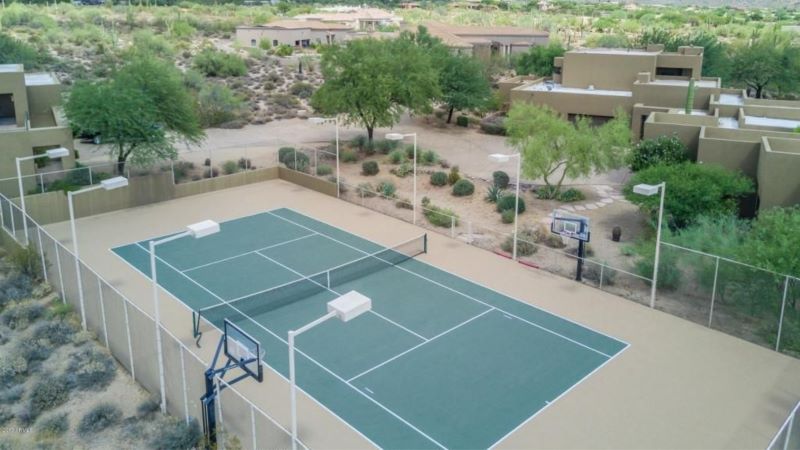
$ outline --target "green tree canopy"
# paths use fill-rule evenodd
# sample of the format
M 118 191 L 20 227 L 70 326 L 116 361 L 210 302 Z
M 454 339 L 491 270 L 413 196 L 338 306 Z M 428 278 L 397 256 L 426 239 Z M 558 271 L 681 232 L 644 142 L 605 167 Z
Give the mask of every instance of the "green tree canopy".
M 785 274 L 800 276 L 800 254 L 797 250 L 798 239 L 797 234 L 800 229 L 800 207 L 796 206 L 788 208 L 775 208 L 760 212 L 739 252 L 739 259 L 759 267 Z
M 765 31 L 746 43 L 742 43 L 733 47 L 732 56 L 732 69 L 731 74 L 734 81 L 741 83 L 754 91 L 757 98 L 763 98 L 768 88 L 773 88 L 778 91 L 786 93 L 796 92 L 800 83 L 800 48 L 793 45 L 790 36 L 776 31 Z
M 553 194 L 557 195 L 565 178 L 573 178 L 587 176 L 596 171 L 602 171 L 620 167 L 625 160 L 630 144 L 630 122 L 627 114 L 620 110 L 614 119 L 599 127 L 592 126 L 587 118 L 579 118 L 574 124 L 561 118 L 557 113 L 548 108 L 520 102 L 513 105 L 505 122 L 509 144 L 522 154 L 522 171 L 525 176 L 532 178 L 542 178 Z M 557 177 L 554 183 L 552 177 Z
M 480 62 L 471 57 L 459 55 L 448 55 L 444 61 L 444 65 L 440 68 L 439 79 L 443 102 L 448 106 L 447 124 L 451 122 L 454 110 L 462 110 L 479 108 L 483 106 L 490 100 L 492 93 L 488 80 L 484 73 L 484 69 Z
M 754 191 L 752 181 L 740 173 L 736 173 L 717 165 L 707 165 L 685 162 L 680 164 L 659 164 L 635 173 L 624 189 L 626 197 L 632 202 L 639 205 L 644 212 L 655 218 L 659 211 L 660 195 L 644 196 L 633 193 L 633 186 L 643 183 L 653 185 L 666 182 L 664 213 L 666 222 L 671 228 L 683 228 L 693 223 L 701 216 L 735 215 L 738 209 L 738 202 L 740 198 Z
M 312 106 L 325 114 L 342 114 L 348 123 L 363 125 L 367 130 L 368 138 L 372 142 L 375 127 L 394 125 L 404 108 L 414 112 L 427 112 L 431 110 L 431 101 L 441 95 L 438 83 L 438 71 L 434 68 L 430 56 L 407 35 L 392 40 L 367 38 L 350 41 L 345 45 L 330 46 L 322 49 L 321 69 L 325 82 L 312 96 Z
M 39 69 L 46 58 L 37 49 L 30 45 L 0 32 L 0 64 L 23 64 L 26 69 Z
M 527 52 L 515 57 L 514 62 L 514 67 L 518 75 L 527 75 L 548 76 L 552 75 L 554 66 L 553 67 L 555 57 L 563 56 L 566 50 L 559 41 L 551 41 L 547 46 L 534 46 Z
M 638 45 L 643 46 L 651 44 L 663 44 L 666 51 L 677 51 L 680 46 L 692 46 L 703 47 L 703 63 L 702 70 L 704 76 L 715 77 L 720 77 L 724 80 L 729 77 L 731 67 L 727 44 L 720 41 L 716 35 L 706 31 L 698 31 L 690 33 L 676 33 L 660 28 L 653 28 L 644 31 L 638 39 Z
M 115 73 L 110 79 L 92 82 L 81 81 L 75 84 L 65 103 L 65 111 L 72 124 L 80 131 L 100 135 L 104 144 L 108 145 L 109 153 L 117 160 L 118 170 L 121 174 L 127 161 L 140 165 L 148 164 L 161 159 L 174 159 L 177 154 L 175 143 L 182 141 L 189 143 L 197 143 L 205 136 L 199 124 L 192 97 L 184 85 L 181 74 L 171 63 L 152 58 L 135 58 Z
M 632 171 L 639 171 L 655 165 L 664 164 L 678 164 L 689 160 L 686 146 L 675 136 L 660 136 L 654 139 L 648 139 L 640 141 L 634 148 L 628 159 L 628 163 Z

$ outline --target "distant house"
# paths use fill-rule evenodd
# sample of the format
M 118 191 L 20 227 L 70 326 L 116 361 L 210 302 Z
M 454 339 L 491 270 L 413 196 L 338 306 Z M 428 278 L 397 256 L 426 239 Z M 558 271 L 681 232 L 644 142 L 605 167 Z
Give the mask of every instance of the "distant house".
M 0 141 L 3 145 L 0 149 L 0 179 L 16 177 L 16 158 L 42 153 L 46 150 L 58 147 L 73 148 L 72 130 L 60 110 L 62 88 L 56 76 L 50 73 L 25 73 L 23 66 L 16 64 L 0 64 Z M 0 183 L 3 193 L 13 197 L 17 197 L 17 185 L 15 181 L 11 183 Z M 75 164 L 72 154 L 55 162 L 65 169 L 73 168 Z M 36 171 L 33 161 L 24 161 L 21 167 L 23 175 L 31 175 Z M 35 179 L 24 179 L 25 191 L 35 187 Z
M 347 26 L 350 30 L 357 31 L 378 31 L 381 27 L 390 26 L 398 26 L 402 20 L 392 12 L 375 8 L 348 8 L 339 8 L 331 12 L 327 11 L 297 15 L 294 19 L 299 20 L 318 21 L 327 24 L 334 24 Z
M 504 56 L 527 51 L 530 47 L 538 45 L 546 45 L 549 41 L 549 33 L 520 27 L 486 27 L 449 25 L 438 22 L 429 21 L 423 24 L 431 35 L 441 39 L 444 44 L 456 52 L 470 54 L 480 57 L 487 57 L 493 55 L 500 55 Z
M 240 45 L 254 47 L 259 46 L 261 41 L 266 41 L 272 46 L 287 45 L 298 48 L 305 48 L 315 44 L 331 44 L 346 41 L 351 30 L 347 25 L 325 23 L 314 20 L 283 20 L 257 26 L 240 26 L 236 28 L 236 40 Z

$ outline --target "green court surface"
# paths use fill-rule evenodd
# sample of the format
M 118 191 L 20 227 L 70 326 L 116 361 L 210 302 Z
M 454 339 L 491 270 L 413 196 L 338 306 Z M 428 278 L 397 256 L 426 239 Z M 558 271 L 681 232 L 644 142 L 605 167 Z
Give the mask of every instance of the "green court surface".
M 627 344 L 410 257 L 426 249 L 424 236 L 389 249 L 289 209 L 279 209 L 222 223 L 220 233 L 202 239 L 182 238 L 157 247 L 159 284 L 197 313 L 199 330 L 219 327 L 227 317 L 260 341 L 266 350 L 265 363 L 283 376 L 288 376 L 287 333 L 325 314 L 327 302 L 353 289 L 373 299 L 373 310 L 346 323 L 331 319 L 297 338 L 297 378 L 299 387 L 377 446 L 385 448 L 490 448 L 624 350 Z M 144 274 L 150 273 L 147 241 L 114 248 L 114 252 Z

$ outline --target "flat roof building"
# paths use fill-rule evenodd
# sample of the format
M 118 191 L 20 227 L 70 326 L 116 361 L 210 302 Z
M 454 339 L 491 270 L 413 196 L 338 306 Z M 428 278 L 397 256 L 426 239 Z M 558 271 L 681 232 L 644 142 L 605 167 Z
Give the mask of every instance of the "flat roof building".
M 266 41 L 273 47 L 284 45 L 300 48 L 305 48 L 315 44 L 331 44 L 348 40 L 352 31 L 347 25 L 325 23 L 314 20 L 281 20 L 258 26 L 240 26 L 236 28 L 236 40 L 240 45 L 254 47 L 259 46 L 262 41 Z
M 631 116 L 631 129 L 635 140 L 655 138 L 659 136 L 677 136 L 688 148 L 692 158 L 700 163 L 717 164 L 743 173 L 757 182 L 758 194 L 752 209 L 800 204 L 800 134 L 793 132 L 800 124 L 800 102 L 749 98 L 746 91 L 723 88 L 721 79 L 702 77 L 703 48 L 681 46 L 677 52 L 664 52 L 662 46 L 650 46 L 643 49 L 587 49 L 573 50 L 554 60 L 554 73 L 549 78 L 517 77 L 500 82 L 500 92 L 509 102 L 522 101 L 548 106 L 570 120 L 580 116 L 591 118 L 597 124 L 612 118 L 616 109 L 622 109 Z M 685 112 L 690 80 L 694 81 L 694 99 L 689 115 Z
M 0 65 L 0 143 L 0 180 L 13 179 L 0 183 L 0 191 L 10 197 L 18 197 L 16 165 L 16 158 L 42 153 L 48 149 L 60 147 L 73 148 L 72 132 L 60 108 L 61 98 L 61 84 L 53 73 L 25 73 L 23 65 L 17 64 Z M 71 154 L 52 163 L 64 169 L 75 167 L 74 156 Z M 22 175 L 28 175 L 35 173 L 36 169 L 33 161 L 24 161 L 21 166 Z M 35 187 L 35 179 L 28 178 L 23 187 L 27 190 Z
M 422 23 L 431 35 L 442 40 L 443 44 L 455 51 L 483 57 L 487 57 L 496 54 L 504 56 L 527 51 L 530 47 L 538 45 L 546 45 L 549 41 L 549 33 L 520 27 L 496 26 L 492 27 L 462 26 L 450 25 L 432 21 Z

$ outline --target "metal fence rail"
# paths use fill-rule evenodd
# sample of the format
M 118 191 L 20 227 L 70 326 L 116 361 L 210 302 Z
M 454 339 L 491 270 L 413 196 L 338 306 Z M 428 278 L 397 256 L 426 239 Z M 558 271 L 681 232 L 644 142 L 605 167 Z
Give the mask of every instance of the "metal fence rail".
M 151 393 L 160 394 L 154 319 L 82 261 L 80 261 L 80 279 L 84 292 L 84 304 L 79 303 L 77 291 L 78 276 L 72 252 L 29 217 L 27 217 L 31 239 L 30 244 L 41 256 L 43 263 L 43 276 L 65 303 L 69 303 L 82 315 L 86 316 L 87 327 L 129 373 L 133 379 Z M 169 413 L 182 418 L 188 423 L 192 417 L 201 417 L 200 397 L 205 393 L 204 372 L 208 363 L 162 325 L 158 328 L 164 348 L 166 405 Z M 228 436 L 235 435 L 246 448 L 288 448 L 291 444 L 290 432 L 274 418 L 254 404 L 234 386 L 228 386 L 218 402 L 222 415 L 220 421 Z M 19 245 L 24 245 L 24 237 L 19 229 L 23 214 L 12 201 L 0 193 L 0 211 L 4 212 L 0 220 L 1 229 Z M 224 439 L 220 441 L 221 448 L 225 444 Z M 13 222 L 9 216 L 16 218 Z
M 800 414 L 800 402 L 798 402 L 789 414 L 779 430 L 768 446 L 766 450 L 796 450 L 800 449 L 800 424 L 797 423 L 800 418 L 797 414 Z

